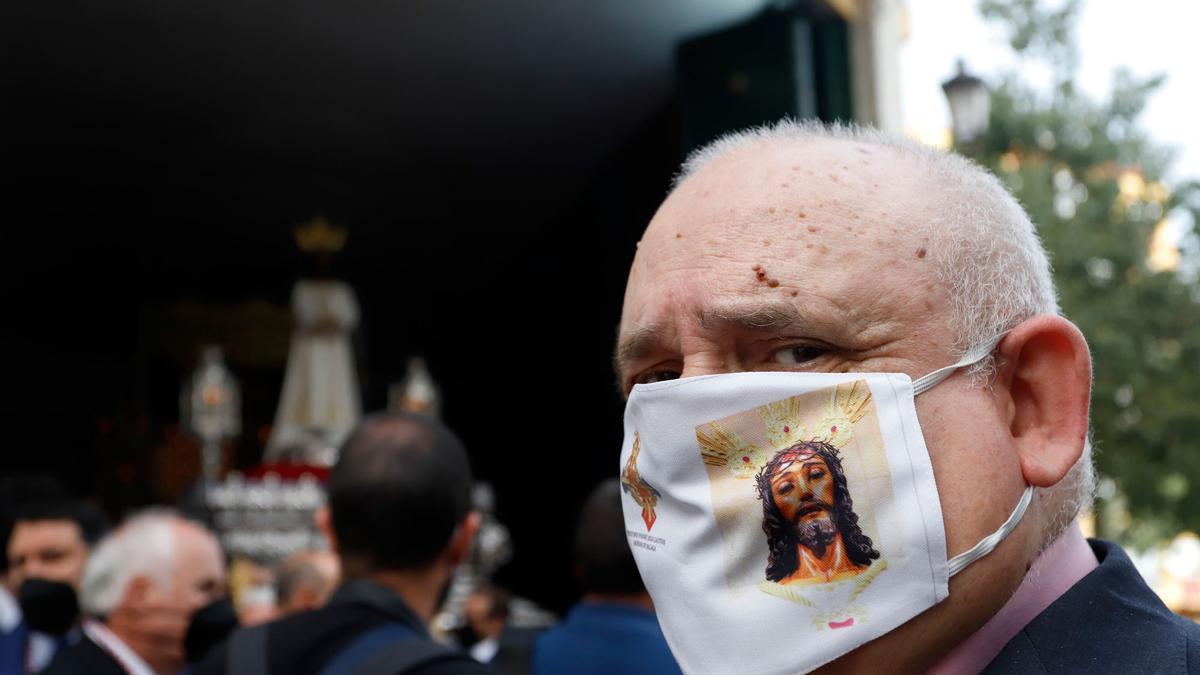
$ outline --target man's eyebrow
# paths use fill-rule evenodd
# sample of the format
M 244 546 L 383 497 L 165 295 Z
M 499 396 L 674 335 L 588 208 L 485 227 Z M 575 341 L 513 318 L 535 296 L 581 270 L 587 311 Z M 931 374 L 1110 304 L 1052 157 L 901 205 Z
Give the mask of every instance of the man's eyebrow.
M 618 377 L 623 377 L 622 367 L 630 363 L 641 359 L 658 347 L 665 341 L 667 330 L 663 325 L 652 325 L 633 330 L 629 335 L 619 338 L 613 357 L 613 367 Z
M 810 330 L 813 322 L 794 306 L 785 302 L 771 302 L 754 301 L 750 302 L 737 302 L 718 305 L 703 309 L 697 313 L 698 322 L 703 329 L 708 330 L 720 327 L 734 326 L 746 330 L 756 331 L 783 328 Z
M 708 330 L 731 326 L 750 331 L 776 330 L 786 328 L 808 332 L 812 331 L 813 322 L 795 307 L 787 302 L 753 300 L 717 304 L 698 311 L 696 317 L 701 329 Z M 622 368 L 632 362 L 638 361 L 668 341 L 670 331 L 666 325 L 658 324 L 636 329 L 619 339 L 613 358 L 613 367 L 619 378 L 623 376 Z

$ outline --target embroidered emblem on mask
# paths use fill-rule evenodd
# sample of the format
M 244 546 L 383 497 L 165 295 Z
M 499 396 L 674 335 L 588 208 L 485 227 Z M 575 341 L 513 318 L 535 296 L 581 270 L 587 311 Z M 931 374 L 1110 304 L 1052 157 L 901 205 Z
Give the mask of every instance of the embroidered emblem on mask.
M 637 460 L 640 449 L 640 440 L 636 432 L 635 432 L 630 456 L 625 465 L 620 478 L 622 490 L 634 500 L 642 510 L 642 518 L 646 526 L 647 532 L 651 530 L 657 518 L 655 508 L 661 493 L 640 476 L 637 466 Z

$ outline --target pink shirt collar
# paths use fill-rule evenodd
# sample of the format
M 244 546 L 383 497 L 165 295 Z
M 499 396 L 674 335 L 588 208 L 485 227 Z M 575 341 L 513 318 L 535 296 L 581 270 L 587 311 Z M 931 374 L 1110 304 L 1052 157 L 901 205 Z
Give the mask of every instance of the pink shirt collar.
M 1099 565 L 1093 552 L 1077 526 L 1072 524 L 1035 560 L 1018 589 L 1003 607 L 982 627 L 941 659 L 928 671 L 926 675 L 957 675 L 981 672 L 1024 627 L 1080 580 Z

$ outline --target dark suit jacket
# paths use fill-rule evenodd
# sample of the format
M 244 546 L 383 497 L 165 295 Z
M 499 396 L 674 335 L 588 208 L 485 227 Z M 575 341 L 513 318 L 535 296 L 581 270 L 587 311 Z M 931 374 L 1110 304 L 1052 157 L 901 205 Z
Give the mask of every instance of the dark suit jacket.
M 1126 554 L 1115 544 L 1098 540 L 1088 540 L 1100 565 L 1072 587 L 1013 638 L 984 672 L 988 675 L 1016 673 L 1025 674 L 1200 673 L 1200 625 L 1170 612 L 1144 581 Z
M 46 670 L 42 671 L 41 675 L 126 675 L 125 671 L 112 656 L 85 635 L 80 638 L 78 642 L 58 652 Z

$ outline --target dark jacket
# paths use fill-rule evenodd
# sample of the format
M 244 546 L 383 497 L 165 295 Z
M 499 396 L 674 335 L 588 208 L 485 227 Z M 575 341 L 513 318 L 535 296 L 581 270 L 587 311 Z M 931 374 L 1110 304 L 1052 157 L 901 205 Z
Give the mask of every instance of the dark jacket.
M 1098 540 L 1088 540 L 1100 565 L 1077 583 L 1026 626 L 1004 648 L 984 672 L 988 675 L 1008 674 L 1137 673 L 1175 674 L 1200 673 L 1200 625 L 1170 612 L 1144 581 L 1126 554 L 1115 544 Z
M 323 608 L 286 617 L 267 626 L 267 665 L 271 675 L 316 675 L 341 651 L 359 637 L 388 623 L 400 624 L 422 639 L 431 640 L 427 629 L 398 595 L 389 589 L 369 581 L 359 580 L 343 584 Z M 415 675 L 472 675 L 490 672 L 484 665 L 465 659 L 450 661 L 440 661 L 410 670 Z M 231 640 L 227 640 L 207 654 L 195 671 L 195 675 L 222 675 L 226 673 L 227 650 Z
M 126 675 L 126 670 L 107 652 L 84 634 L 76 643 L 59 651 L 46 669 L 40 675 Z
M 572 609 L 563 623 L 541 635 L 534 645 L 530 674 L 535 675 L 603 675 L 616 674 L 641 675 L 677 675 L 681 672 L 670 652 L 655 615 L 652 611 L 625 605 L 584 602 Z

